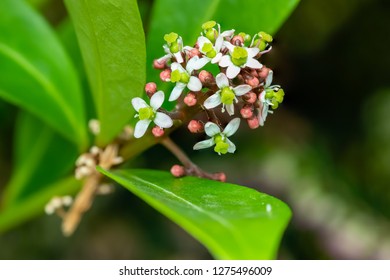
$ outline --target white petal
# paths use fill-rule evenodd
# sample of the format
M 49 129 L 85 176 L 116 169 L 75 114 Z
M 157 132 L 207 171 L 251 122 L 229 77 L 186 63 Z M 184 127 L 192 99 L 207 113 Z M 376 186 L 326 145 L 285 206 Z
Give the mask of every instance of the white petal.
M 269 108 L 268 104 L 264 103 L 261 105 L 263 106 L 261 112 L 261 114 L 259 114 L 259 122 L 260 126 L 264 126 L 264 124 L 266 120 L 268 114 L 268 110 Z
M 221 97 L 219 93 L 221 91 L 217 91 L 217 92 L 206 99 L 203 104 L 206 109 L 209 109 L 214 108 L 220 105 L 222 101 L 221 102 Z
M 217 53 L 215 57 L 211 60 L 211 63 L 214 64 L 219 63 L 219 62 L 222 57 L 222 53 Z
M 203 45 L 206 43 L 211 43 L 211 41 L 207 38 L 203 36 L 199 36 L 197 42 L 199 47 L 199 51 L 203 52 L 202 51 Z
M 251 86 L 247 85 L 240 85 L 234 88 L 233 89 L 234 92 L 236 96 L 241 96 L 249 92 L 252 88 Z
M 168 128 L 172 126 L 173 124 L 173 122 L 171 118 L 167 115 L 165 113 L 157 112 L 154 121 L 154 123 L 162 128 Z
M 137 122 L 135 128 L 134 132 L 134 136 L 135 138 L 139 138 L 143 136 L 145 133 L 151 121 L 152 120 L 147 119 L 145 120 L 141 120 Z
M 267 88 L 271 85 L 273 78 L 273 72 L 274 71 L 270 70 L 266 79 L 265 86 L 265 88 Z
M 170 54 L 171 54 L 170 49 L 167 44 L 164 44 L 163 47 L 165 53 Z
M 231 65 L 232 65 L 232 63 L 231 59 L 229 55 L 226 55 L 222 56 L 222 57 L 219 62 L 219 66 L 223 67 L 227 67 Z
M 261 69 L 263 66 L 260 62 L 255 59 L 251 58 L 248 57 L 246 64 L 247 67 L 254 69 Z
M 221 33 L 220 36 L 221 37 L 229 37 L 233 35 L 235 31 L 234 29 L 230 30 L 227 30 Z
M 227 69 L 226 73 L 228 78 L 231 79 L 235 78 L 240 72 L 241 70 L 241 68 L 233 64 L 231 65 L 227 68 Z
M 182 53 L 180 51 L 175 53 L 174 54 L 174 55 L 178 63 L 182 63 L 183 61 Z
M 172 57 L 172 55 L 171 54 L 167 54 L 157 60 L 159 63 L 164 62 L 162 61 L 167 61 L 168 59 Z
M 171 69 L 172 71 L 179 70 L 180 74 L 181 73 L 185 72 L 185 70 L 179 63 L 175 62 L 171 64 Z
M 165 96 L 163 91 L 158 91 L 151 97 L 150 102 L 151 107 L 155 110 L 159 109 L 163 103 L 164 101 Z
M 147 107 L 149 107 L 147 103 L 142 99 L 138 97 L 131 99 L 131 101 L 133 106 L 136 111 L 139 112 L 139 109 Z
M 226 104 L 225 106 L 226 110 L 230 116 L 234 115 L 234 104 Z
M 264 90 L 260 93 L 259 98 L 259 99 L 261 102 L 265 102 L 266 100 L 265 99 L 266 91 Z
M 193 149 L 196 150 L 208 148 L 214 145 L 215 143 L 214 139 L 212 138 L 210 139 L 204 140 L 197 143 L 193 146 Z
M 224 73 L 219 73 L 216 77 L 216 82 L 217 86 L 221 89 L 224 87 L 228 87 L 229 85 L 229 81 L 227 77 Z
M 202 84 L 200 80 L 198 80 L 200 79 L 194 76 L 191 76 L 187 85 L 188 88 L 192 91 L 200 91 L 202 88 Z
M 192 73 L 192 72 L 195 68 L 196 63 L 199 59 L 199 57 L 197 56 L 192 57 L 187 63 L 186 68 L 186 70 L 185 71 L 190 74 Z
M 252 58 L 258 54 L 260 50 L 257 48 L 246 48 L 246 49 L 248 53 L 248 57 Z
M 235 46 L 230 43 L 231 42 L 225 41 L 224 40 L 223 44 L 227 49 L 228 47 L 228 49 L 230 53 L 234 51 Z
M 170 95 L 169 100 L 169 101 L 173 101 L 179 98 L 183 90 L 186 86 L 186 84 L 178 82 L 177 84 L 176 82 L 176 86 L 173 89 Z
M 215 46 L 215 50 L 218 52 L 220 51 L 223 45 L 224 39 L 222 36 L 218 36 L 217 40 L 216 38 Z
M 205 58 L 201 58 L 197 60 L 196 60 L 193 66 L 194 68 L 192 69 L 198 70 L 205 66 L 210 60 L 209 58 L 203 57 Z
M 228 144 L 229 145 L 228 150 L 229 153 L 234 153 L 236 149 L 236 147 L 234 143 L 228 139 L 226 139 L 226 141 Z
M 232 136 L 238 129 L 240 125 L 240 118 L 233 118 L 228 124 L 223 131 L 223 134 L 225 134 L 227 138 L 228 137 Z
M 215 136 L 215 135 L 220 133 L 221 131 L 218 125 L 212 122 L 207 122 L 205 125 L 205 132 L 208 136 L 212 137 Z

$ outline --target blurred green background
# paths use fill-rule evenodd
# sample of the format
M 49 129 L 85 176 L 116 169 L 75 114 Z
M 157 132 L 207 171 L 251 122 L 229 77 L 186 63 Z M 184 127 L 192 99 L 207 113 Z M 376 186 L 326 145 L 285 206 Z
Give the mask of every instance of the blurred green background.
M 274 83 L 282 85 L 286 92 L 285 101 L 275 113 L 269 116 L 265 126 L 254 131 L 245 128 L 232 139 L 238 146 L 236 154 L 220 157 L 211 151 L 192 152 L 191 148 L 197 137 L 188 133 L 184 127 L 173 134 L 173 138 L 179 142 L 197 164 L 211 171 L 225 171 L 230 182 L 252 187 L 282 199 L 292 208 L 293 218 L 285 234 L 279 254 L 279 259 L 390 259 L 390 123 L 390 89 L 389 66 L 390 2 L 385 0 L 327 0 L 303 0 L 275 36 L 272 52 L 265 57 L 264 63 L 274 70 Z M 60 232 L 60 219 L 52 216 L 43 216 L 22 225 L 0 236 L 0 259 L 207 259 L 212 258 L 201 245 L 176 225 L 118 185 L 111 196 L 98 197 L 74 236 L 65 239 Z M 12 164 L 12 138 L 17 108 L 0 101 L 0 191 L 9 178 Z M 152 148 L 131 164 L 135 166 L 168 170 L 177 160 L 160 146 Z M 44 1 L 41 10 L 55 26 L 67 15 L 61 1 Z M 138 1 L 147 31 L 151 1 Z M 222 26 L 228 30 L 234 26 Z

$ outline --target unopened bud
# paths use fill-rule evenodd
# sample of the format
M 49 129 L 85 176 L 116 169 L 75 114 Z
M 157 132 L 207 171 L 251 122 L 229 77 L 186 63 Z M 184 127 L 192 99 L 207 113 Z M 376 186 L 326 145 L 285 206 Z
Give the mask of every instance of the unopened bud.
M 160 74 L 160 79 L 164 82 L 169 82 L 171 77 L 171 71 L 170 69 L 167 69 L 163 70 Z
M 193 48 L 187 53 L 188 55 L 188 57 L 189 59 L 196 56 L 200 57 L 200 50 L 199 52 L 198 48 Z
M 179 165 L 173 165 L 170 170 L 171 174 L 175 177 L 183 177 L 186 173 L 184 167 Z
M 233 37 L 231 41 L 232 44 L 238 46 L 240 46 L 244 44 L 244 38 L 242 36 L 238 35 L 237 35 Z
M 209 72 L 205 70 L 201 70 L 203 71 L 200 71 L 199 76 L 198 74 L 199 80 L 203 83 L 201 84 L 208 85 L 213 84 L 215 83 L 215 79 L 213 75 Z
M 217 180 L 222 182 L 226 182 L 226 174 L 222 172 L 218 173 L 216 173 L 214 174 Z
M 253 104 L 255 103 L 257 99 L 257 95 L 253 92 L 251 91 L 249 92 L 244 95 L 243 96 L 243 100 L 248 103 Z
M 261 69 L 257 70 L 258 75 L 260 80 L 265 80 L 267 77 L 269 73 L 270 69 L 264 66 Z
M 153 62 L 153 68 L 157 69 L 161 69 L 161 70 L 166 68 L 167 67 L 166 62 L 166 60 L 164 59 L 155 59 Z
M 158 126 L 154 126 L 156 127 L 153 127 L 152 132 L 152 134 L 156 137 L 162 137 L 164 134 L 164 129 Z
M 150 82 L 145 85 L 145 91 L 149 98 L 152 98 L 150 97 L 154 95 L 153 94 L 157 91 L 157 86 L 154 82 Z
M 246 84 L 250 85 L 253 88 L 257 87 L 259 85 L 259 81 L 258 78 L 254 77 L 249 77 L 249 78 L 245 80 Z
M 190 92 L 191 93 L 188 93 L 184 99 L 184 103 L 188 106 L 190 107 L 196 105 L 197 101 L 195 94 L 194 94 Z
M 252 117 L 253 116 L 253 112 L 251 106 L 244 106 L 240 111 L 241 116 L 246 119 L 248 119 Z
M 253 118 L 247 119 L 248 126 L 252 129 L 255 129 L 259 127 L 259 121 L 257 117 L 255 116 L 251 117 Z
M 188 130 L 192 133 L 200 133 L 204 131 L 204 124 L 201 122 L 197 120 L 191 120 L 188 124 Z

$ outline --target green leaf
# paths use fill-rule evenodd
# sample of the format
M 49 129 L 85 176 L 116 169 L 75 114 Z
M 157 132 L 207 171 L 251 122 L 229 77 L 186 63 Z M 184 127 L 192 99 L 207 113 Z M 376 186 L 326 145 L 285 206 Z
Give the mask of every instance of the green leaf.
M 280 241 L 291 215 L 290 210 L 287 205 L 275 198 L 246 187 L 203 179 L 194 177 L 174 178 L 170 173 L 150 170 L 120 170 L 112 172 L 97 168 L 103 173 L 125 187 L 172 220 L 181 226 L 206 246 L 215 257 L 221 259 L 271 259 L 275 258 Z
M 69 173 L 74 166 L 75 161 L 78 155 L 77 147 L 62 137 L 31 114 L 21 111 L 15 125 L 13 172 L 10 180 L 5 189 L 3 201 L 3 206 L 9 206 L 46 190 L 47 187 L 55 181 Z
M 234 29 L 239 32 L 244 32 L 252 35 L 260 31 L 264 31 L 273 34 L 277 31 L 299 2 L 299 0 L 226 0 L 204 1 L 180 0 L 156 0 L 153 9 L 147 40 L 148 66 L 148 78 L 152 81 L 158 81 L 158 70 L 151 69 L 153 60 L 164 55 L 162 45 L 164 44 L 163 35 L 174 31 L 182 37 L 185 45 L 194 45 L 201 31 L 201 26 L 205 21 L 214 20 L 221 24 L 222 30 Z
M 21 0 L 1 0 L 0 5 L 0 97 L 31 112 L 46 122 L 67 138 L 78 144 L 80 150 L 87 145 L 87 135 L 85 127 L 85 120 L 82 96 L 78 79 L 74 68 L 65 52 L 50 27 L 41 16 Z
M 76 193 L 80 189 L 81 185 L 81 181 L 76 180 L 74 176 L 70 176 L 49 185 L 45 187 L 43 191 L 30 196 L 8 207 L 1 209 L 0 214 L 0 233 L 4 232 L 26 221 L 35 217 L 43 214 L 45 205 L 55 196 L 60 196 L 72 194 Z
M 131 104 L 131 98 L 142 95 L 145 82 L 145 42 L 141 19 L 138 10 L 136 0 L 116 0 L 98 1 L 76 0 L 66 0 L 65 2 L 75 27 L 93 95 L 97 114 L 100 121 L 101 131 L 97 138 L 98 145 L 104 145 L 108 143 L 115 137 L 134 114 Z

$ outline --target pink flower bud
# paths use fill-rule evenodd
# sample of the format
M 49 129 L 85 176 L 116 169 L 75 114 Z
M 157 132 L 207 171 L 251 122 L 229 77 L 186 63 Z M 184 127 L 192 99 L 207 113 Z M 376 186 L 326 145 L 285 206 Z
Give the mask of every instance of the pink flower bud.
M 188 128 L 191 133 L 202 133 L 204 130 L 204 124 L 201 122 L 197 120 L 191 120 L 188 124 Z
M 163 82 L 167 82 L 170 81 L 171 71 L 170 69 L 167 69 L 163 70 L 160 74 L 160 78 Z
M 190 92 L 191 93 L 188 93 L 184 99 L 184 103 L 188 106 L 190 107 L 196 105 L 197 101 L 195 94 L 194 94 Z
M 201 55 L 199 50 L 197 49 L 199 48 L 193 48 L 186 54 L 188 54 L 188 58 L 191 59 L 191 58 L 196 56 L 200 57 L 200 55 Z
M 251 91 L 249 92 L 244 95 L 243 96 L 244 101 L 248 103 L 253 104 L 255 103 L 257 99 L 257 95 L 253 92 Z
M 166 68 L 167 67 L 166 62 L 166 60 L 162 60 L 156 59 L 153 61 L 153 68 L 157 69 L 161 69 L 161 70 Z
M 259 81 L 258 78 L 254 77 L 250 77 L 245 80 L 246 84 L 250 85 L 253 88 L 257 87 L 259 85 Z
M 244 106 L 240 111 L 242 117 L 246 119 L 248 119 L 252 117 L 253 116 L 253 112 L 251 106 Z
M 270 69 L 264 66 L 261 69 L 257 70 L 259 78 L 259 79 L 264 80 L 266 79 L 269 73 Z
M 240 46 L 244 44 L 244 40 L 242 36 L 238 35 L 237 35 L 233 37 L 231 41 L 232 44 L 238 46 Z
M 255 116 L 249 119 L 247 119 L 248 126 L 252 129 L 255 129 L 259 127 L 259 121 L 257 117 Z
M 226 182 L 226 174 L 222 172 L 218 173 L 216 173 L 214 174 L 216 179 L 219 181 L 224 182 Z
M 209 72 L 205 70 L 201 70 L 203 71 L 200 71 L 199 76 L 198 74 L 199 80 L 203 83 L 201 84 L 208 85 L 213 84 L 215 83 L 215 79 L 213 75 Z
M 145 85 L 145 91 L 149 98 L 157 91 L 157 86 L 154 82 L 150 82 Z
M 183 177 L 186 173 L 186 172 L 183 166 L 177 165 L 173 165 L 170 170 L 171 174 L 175 177 Z
M 154 128 L 153 126 L 152 133 L 155 137 L 162 137 L 164 134 L 164 129 L 160 128 L 162 127 L 156 126 Z
M 253 77 L 258 77 L 258 74 L 256 69 L 252 69 L 250 73 Z

